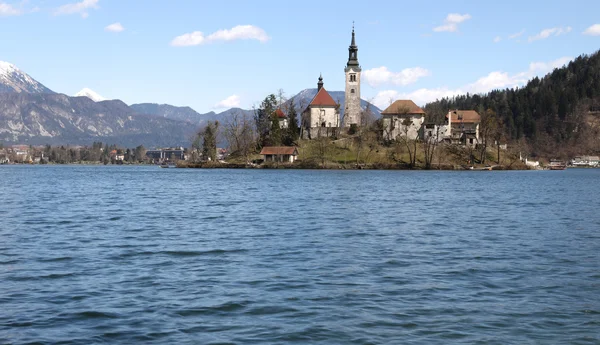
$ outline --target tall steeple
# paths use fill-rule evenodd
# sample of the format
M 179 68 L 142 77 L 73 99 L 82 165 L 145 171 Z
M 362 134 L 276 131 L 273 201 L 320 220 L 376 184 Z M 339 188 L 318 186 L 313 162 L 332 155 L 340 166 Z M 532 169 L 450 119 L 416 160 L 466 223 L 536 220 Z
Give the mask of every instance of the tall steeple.
M 349 57 L 347 65 L 347 67 L 359 67 L 358 56 L 357 58 L 358 48 L 356 44 L 355 39 L 354 23 L 353 23 L 351 44 L 348 49 L 349 51 Z
M 348 127 L 354 125 L 361 126 L 360 114 L 362 110 L 360 103 L 360 86 L 361 68 L 358 61 L 358 48 L 356 44 L 354 26 L 353 22 L 351 43 L 348 49 L 349 53 L 348 61 L 344 71 L 346 76 L 345 91 L 345 105 L 343 119 L 343 126 Z

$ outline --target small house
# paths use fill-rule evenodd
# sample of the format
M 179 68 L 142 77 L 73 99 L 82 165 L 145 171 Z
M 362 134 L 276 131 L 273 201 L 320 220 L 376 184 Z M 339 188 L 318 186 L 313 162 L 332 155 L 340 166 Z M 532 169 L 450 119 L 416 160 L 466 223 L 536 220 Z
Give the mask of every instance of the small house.
M 271 162 L 292 163 L 296 160 L 298 155 L 298 151 L 296 147 L 290 146 L 267 146 L 262 149 L 260 153 L 263 157 L 264 162 Z

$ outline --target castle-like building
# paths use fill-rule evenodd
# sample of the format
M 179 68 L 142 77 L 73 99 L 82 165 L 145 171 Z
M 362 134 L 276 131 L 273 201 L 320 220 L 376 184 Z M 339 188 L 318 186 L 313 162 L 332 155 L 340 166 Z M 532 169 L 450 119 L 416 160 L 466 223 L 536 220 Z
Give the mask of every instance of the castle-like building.
M 323 79 L 321 75 L 317 84 L 317 93 L 313 98 L 307 107 L 302 113 L 302 125 L 303 137 L 310 139 L 323 136 L 330 136 L 334 135 L 340 127 L 351 127 L 352 125 L 361 126 L 360 86 L 361 74 L 361 68 L 358 61 L 358 46 L 356 45 L 354 28 L 353 26 L 351 43 L 348 49 L 349 53 L 349 57 L 345 69 L 345 106 L 343 110 L 343 118 L 340 118 L 340 113 L 339 105 L 323 87 Z

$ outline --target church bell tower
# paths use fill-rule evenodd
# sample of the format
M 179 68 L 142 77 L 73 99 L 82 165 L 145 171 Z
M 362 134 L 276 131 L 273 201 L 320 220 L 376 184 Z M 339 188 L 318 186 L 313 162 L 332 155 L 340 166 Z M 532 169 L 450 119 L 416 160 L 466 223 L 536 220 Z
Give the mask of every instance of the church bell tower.
M 345 101 L 343 127 L 349 127 L 353 124 L 359 126 L 361 125 L 360 116 L 361 111 L 360 98 L 360 84 L 361 68 L 358 62 L 358 56 L 357 58 L 358 49 L 355 40 L 354 24 L 352 30 L 352 38 L 351 43 L 348 49 L 349 53 L 349 58 L 345 70 L 346 81 L 345 82 Z

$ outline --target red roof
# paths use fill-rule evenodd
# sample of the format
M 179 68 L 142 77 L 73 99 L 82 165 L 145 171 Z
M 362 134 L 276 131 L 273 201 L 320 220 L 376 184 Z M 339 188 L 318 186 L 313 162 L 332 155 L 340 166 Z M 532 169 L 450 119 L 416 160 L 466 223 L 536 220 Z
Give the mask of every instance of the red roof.
M 397 100 L 380 114 L 389 115 L 394 115 L 415 114 L 424 114 L 426 113 L 411 100 Z
M 275 115 L 279 118 L 285 118 L 287 117 L 284 112 L 280 109 L 279 108 L 275 111 Z
M 453 110 L 455 111 L 450 111 L 451 117 L 451 122 L 454 123 L 480 123 L 481 119 L 479 114 L 476 111 L 472 110 Z M 447 119 L 448 115 L 446 115 Z
M 271 146 L 269 147 L 263 147 L 260 153 L 262 155 L 298 155 L 297 148 L 292 146 L 291 147 L 287 146 Z
M 317 93 L 311 102 L 309 106 L 337 106 L 337 104 L 330 95 L 325 89 L 323 86 Z

